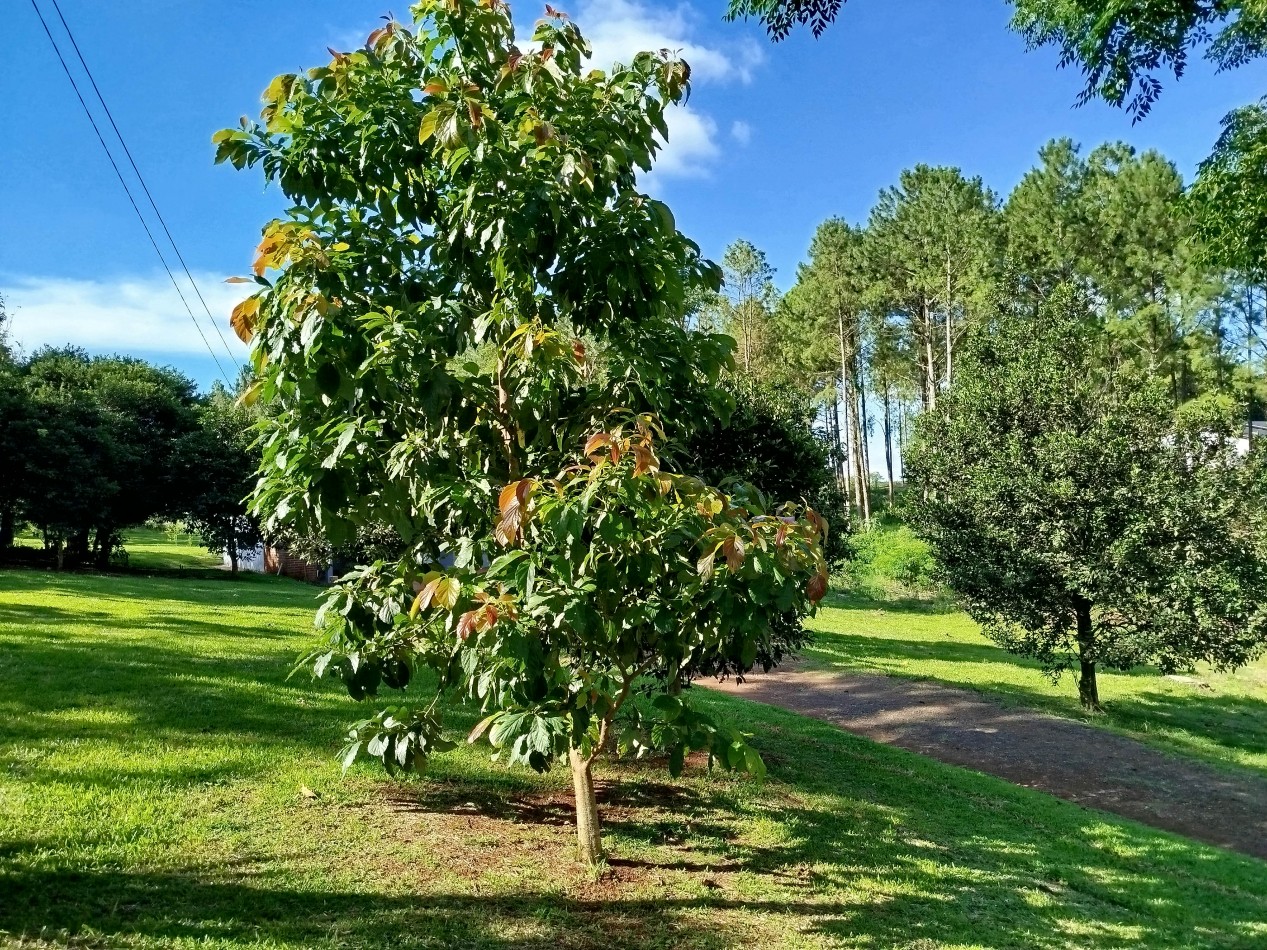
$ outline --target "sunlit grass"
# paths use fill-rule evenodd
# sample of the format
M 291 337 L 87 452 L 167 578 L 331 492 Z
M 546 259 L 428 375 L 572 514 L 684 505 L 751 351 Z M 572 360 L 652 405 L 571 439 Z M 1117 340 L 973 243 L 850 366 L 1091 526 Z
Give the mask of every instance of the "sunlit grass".
M 464 746 L 437 759 L 429 776 L 392 783 L 367 764 L 341 775 L 334 758 L 345 725 L 363 712 L 337 688 L 286 675 L 310 642 L 315 588 L 275 578 L 181 580 L 0 571 L 0 935 L 0 945 L 79 947 L 237 947 L 686 948 L 1255 947 L 1267 942 L 1267 864 L 1081 809 L 1024 789 L 849 736 L 825 724 L 702 690 L 693 700 L 743 722 L 766 757 L 772 776 L 763 783 L 695 768 L 678 783 L 652 765 L 603 766 L 602 795 L 611 868 L 596 878 L 573 861 L 567 776 L 537 776 L 491 762 L 486 748 Z M 448 714 L 458 736 L 474 722 L 475 712 L 456 707 Z

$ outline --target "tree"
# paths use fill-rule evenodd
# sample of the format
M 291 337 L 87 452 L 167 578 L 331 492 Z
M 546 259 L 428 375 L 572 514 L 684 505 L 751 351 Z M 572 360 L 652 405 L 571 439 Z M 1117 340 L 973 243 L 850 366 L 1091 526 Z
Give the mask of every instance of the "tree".
M 922 361 L 925 407 L 935 408 L 939 388 L 953 380 L 954 348 L 977 303 L 984 298 L 996 259 L 995 198 L 979 178 L 966 179 L 957 168 L 918 165 L 902 172 L 897 186 L 882 191 L 869 219 L 868 231 L 882 292 L 890 310 L 902 311 Z
M 175 449 L 173 464 L 185 480 L 183 515 L 192 530 L 199 534 L 208 550 L 225 553 L 229 557 L 232 573 L 237 574 L 241 552 L 257 547 L 262 540 L 258 519 L 248 511 L 248 500 L 255 486 L 260 454 L 256 441 L 259 413 L 249 406 L 242 405 L 220 384 L 216 383 L 198 411 L 198 428 L 179 441 Z
M 838 421 L 842 408 L 844 421 L 840 446 L 845 465 L 844 488 L 867 523 L 870 519 L 869 466 L 867 461 L 868 415 L 866 411 L 867 312 L 876 278 L 865 244 L 865 232 L 835 217 L 818 226 L 809 250 L 809 260 L 798 268 L 798 281 L 794 291 L 801 325 L 795 337 L 808 356 L 819 354 L 824 363 L 832 368 L 837 398 L 833 398 L 832 415 Z
M 1031 48 L 1047 45 L 1059 47 L 1062 65 L 1079 64 L 1087 81 L 1079 102 L 1099 97 L 1116 106 L 1125 105 L 1138 120 L 1147 114 L 1163 88 L 1157 72 L 1168 69 L 1177 78 L 1183 74 L 1191 51 L 1204 45 L 1206 57 L 1223 69 L 1235 67 L 1263 54 L 1267 46 L 1267 9 L 1253 0 L 1118 0 L 1107 4 L 1100 0 L 1013 0 L 1016 9 L 1011 26 L 1025 37 Z
M 1039 150 L 1039 165 L 1028 172 L 1009 196 L 1002 213 L 1007 259 L 1015 271 L 1021 288 L 1036 303 L 1063 285 L 1073 285 L 1086 280 L 1088 261 L 1093 255 L 1095 232 L 1086 200 L 1087 163 L 1071 138 L 1051 140 Z
M 736 359 L 740 370 L 748 377 L 767 377 L 771 373 L 773 358 L 770 325 L 779 297 L 773 283 L 774 269 L 769 265 L 765 253 L 746 240 L 739 240 L 727 247 L 722 260 L 722 289 L 705 307 L 701 315 L 704 322 L 734 338 L 737 344 Z
M 720 485 L 734 479 L 752 486 L 771 498 L 799 500 L 823 516 L 830 528 L 823 552 L 830 567 L 838 567 L 847 556 L 850 527 L 844 498 L 833 477 L 832 446 L 814 427 L 816 411 L 810 397 L 790 384 L 755 385 L 736 375 L 724 383 L 735 404 L 725 416 L 718 414 L 693 430 L 682 449 L 674 455 L 674 466 L 693 473 L 709 484 Z
M 19 516 L 43 529 L 60 566 L 67 554 L 75 564 L 91 561 L 100 569 L 107 568 L 124 530 L 158 514 L 173 514 L 179 510 L 181 486 L 173 465 L 173 450 L 179 439 L 195 428 L 193 383 L 172 369 L 151 366 L 139 360 L 121 357 L 90 357 L 80 349 L 68 348 L 40 350 L 21 369 L 30 409 L 34 436 L 27 453 L 26 481 Z
M 0 553 L 12 546 L 15 538 L 17 509 L 28 478 L 26 471 L 28 453 L 31 447 L 30 410 L 20 373 L 8 341 L 8 317 L 3 296 L 0 296 Z
M 688 66 L 667 54 L 643 53 L 605 73 L 585 67 L 588 46 L 575 26 L 557 13 L 537 25 L 533 50 L 520 51 L 507 7 L 468 0 L 423 0 L 413 29 L 390 20 L 357 49 L 303 75 L 280 75 L 268 89 L 260 122 L 217 133 L 217 158 L 240 168 L 259 164 L 295 208 L 266 227 L 254 269 L 261 289 L 234 311 L 234 326 L 254 342 L 252 356 L 270 414 L 255 505 L 269 534 L 283 526 L 319 531 L 337 547 L 364 525 L 387 523 L 400 534 L 404 554 L 348 572 L 332 590 L 318 617 L 329 643 L 314 655 L 314 672 L 338 674 L 356 699 L 401 687 L 406 699 L 353 728 L 344 762 L 365 751 L 389 769 L 420 769 L 445 742 L 435 701 L 441 693 L 470 696 L 489 713 L 470 739 L 485 737 L 510 760 L 541 770 L 566 757 L 573 773 L 581 856 L 592 863 L 602 856 L 591 769 L 608 747 L 633 756 L 663 749 L 675 774 L 692 748 L 727 767 L 761 769 L 760 759 L 740 734 L 689 708 L 678 693 L 684 668 L 720 656 L 749 667 L 782 612 L 804 612 L 827 588 L 819 516 L 769 504 L 755 491 L 722 492 L 659 465 L 662 425 L 679 434 L 718 403 L 715 381 L 730 359 L 732 340 L 684 326 L 693 291 L 719 289 L 719 273 L 677 229 L 668 207 L 638 192 L 636 175 L 652 166 L 669 108 L 687 94 Z M 586 338 L 602 349 L 603 372 L 589 372 Z
M 1105 343 L 1078 292 L 1066 288 L 1045 301 L 1038 313 L 1000 309 L 987 324 L 971 331 L 961 374 L 935 412 L 921 418 L 909 460 L 913 477 L 932 491 L 916 517 L 917 528 L 930 544 L 946 580 L 990 636 L 1011 651 L 1035 657 L 1053 674 L 1076 667 L 1080 700 L 1088 708 L 1100 707 L 1096 670 L 1151 663 L 1168 672 L 1202 661 L 1233 668 L 1260 654 L 1267 640 L 1267 619 L 1258 594 L 1267 578 L 1259 510 L 1249 483 L 1249 467 L 1237 460 L 1220 418 L 1175 416 L 1163 385 L 1118 366 L 1102 370 Z
M 1206 57 L 1222 69 L 1237 67 L 1267 52 L 1267 9 L 1251 0 L 1011 0 L 1016 9 L 1010 26 L 1025 38 L 1031 48 L 1051 45 L 1060 49 L 1062 66 L 1079 65 L 1087 82 L 1078 102 L 1098 97 L 1116 106 L 1125 105 L 1137 119 L 1147 114 L 1163 88 L 1156 74 L 1165 69 L 1181 77 L 1192 51 L 1204 47 Z M 727 19 L 754 16 L 766 25 L 773 39 L 784 40 L 797 25 L 808 25 L 817 37 L 835 20 L 846 0 L 730 0 Z
M 1267 323 L 1267 164 L 1267 99 L 1230 112 L 1223 121 L 1223 131 L 1211 155 L 1201 165 L 1187 196 L 1206 260 L 1227 277 L 1229 311 L 1235 318 L 1229 328 L 1232 346 L 1243 356 L 1243 384 L 1246 394 L 1247 433 L 1251 439 L 1255 402 L 1262 398 L 1263 374 L 1255 370 L 1257 329 Z
M 1223 120 L 1223 130 L 1212 153 L 1200 166 L 1188 195 L 1207 254 L 1216 266 L 1243 274 L 1258 283 L 1267 282 L 1267 103 L 1267 99 L 1230 112 Z

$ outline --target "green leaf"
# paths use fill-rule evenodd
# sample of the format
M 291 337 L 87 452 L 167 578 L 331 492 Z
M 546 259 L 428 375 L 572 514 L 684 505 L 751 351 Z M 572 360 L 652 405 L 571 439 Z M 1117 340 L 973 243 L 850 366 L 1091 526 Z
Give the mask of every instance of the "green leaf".
M 438 122 L 440 117 L 438 111 L 433 109 L 424 116 L 420 124 L 418 136 L 418 143 L 421 145 L 426 144 L 428 140 L 432 138 L 436 131 Z

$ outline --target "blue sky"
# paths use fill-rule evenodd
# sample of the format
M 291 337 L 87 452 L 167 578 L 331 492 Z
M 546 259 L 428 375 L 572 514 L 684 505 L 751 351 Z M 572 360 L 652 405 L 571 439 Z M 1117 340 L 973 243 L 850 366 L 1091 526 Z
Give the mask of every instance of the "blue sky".
M 1149 119 L 1133 127 L 1125 114 L 1099 103 L 1073 108 L 1080 81 L 1076 71 L 1058 71 L 1053 51 L 1030 53 L 1006 27 L 1010 9 L 1003 0 L 851 0 L 838 24 L 817 42 L 806 34 L 773 46 L 756 25 L 722 21 L 725 0 L 565 0 L 561 4 L 595 43 L 597 66 L 647 47 L 681 48 L 697 79 L 689 107 L 672 118 L 670 148 L 647 186 L 670 203 L 682 228 L 714 258 L 741 236 L 767 250 L 781 286 L 788 287 L 817 223 L 832 215 L 863 220 L 878 191 L 914 162 L 957 165 L 1005 195 L 1031 165 L 1041 143 L 1066 134 L 1089 147 L 1109 139 L 1162 150 L 1189 176 L 1214 141 L 1222 114 L 1267 92 L 1267 67 L 1259 64 L 1223 76 L 1198 63 L 1181 82 L 1171 82 Z M 211 133 L 258 109 L 258 95 L 273 75 L 328 61 L 327 49 L 357 46 L 387 9 L 406 15 L 408 0 L 307 0 L 303 3 L 58 0 L 221 328 L 241 356 L 225 324 L 237 290 L 221 280 L 247 269 L 262 224 L 282 207 L 258 176 L 212 165 Z M 27 350 L 45 343 L 75 343 L 97 352 L 122 351 L 173 364 L 206 386 L 217 374 L 109 167 L 27 0 L 0 9 L 8 59 L 0 90 L 0 286 L 14 318 L 14 335 Z M 539 6 L 516 3 L 516 18 L 529 25 Z M 39 0 L 56 29 L 50 0 Z M 217 335 L 205 331 L 227 364 Z

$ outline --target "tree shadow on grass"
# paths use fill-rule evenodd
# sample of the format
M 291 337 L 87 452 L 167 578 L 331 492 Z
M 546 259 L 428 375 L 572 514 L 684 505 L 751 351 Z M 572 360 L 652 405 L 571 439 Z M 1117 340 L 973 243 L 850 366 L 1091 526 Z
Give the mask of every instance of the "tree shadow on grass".
M 927 616 L 932 616 L 961 613 L 962 609 L 952 596 L 942 593 L 931 592 L 927 594 L 911 592 L 894 593 L 878 592 L 866 587 L 847 587 L 843 589 L 832 590 L 822 602 L 822 606 L 850 610 L 867 610 Z
M 995 947 L 1064 948 L 1072 942 L 1101 949 L 1187 947 L 1198 931 L 1209 946 L 1250 947 L 1267 907 L 1261 887 L 1267 874 L 1245 874 L 1244 889 L 1204 883 L 1183 844 L 1133 828 L 1105 829 L 1081 816 L 1065 830 L 1105 845 L 1119 835 L 1130 855 L 1073 849 L 1044 829 L 1001 837 L 920 826 L 918 818 L 866 803 L 845 810 L 787 802 L 777 813 L 787 832 L 780 843 L 748 847 L 693 838 L 689 848 L 612 861 L 617 880 L 561 891 L 538 885 L 457 891 L 423 871 L 400 871 L 377 881 L 363 877 L 356 890 L 340 889 L 328 872 L 350 856 L 330 855 L 330 869 L 295 876 L 262 864 L 192 866 L 174 871 L 49 866 L 45 861 L 23 862 L 36 843 L 12 842 L 0 847 L 0 932 L 78 945 L 90 933 L 107 946 L 115 942 L 154 946 L 186 941 L 315 946 L 511 948 L 715 948 L 779 946 L 779 933 L 814 934 L 836 945 L 905 947 L 967 942 Z M 759 812 L 729 798 L 691 792 L 691 808 L 739 823 L 754 820 Z M 512 809 L 502 821 L 537 820 L 532 814 Z M 677 871 L 668 888 L 650 883 Z M 761 891 L 735 881 L 761 879 Z M 627 829 L 614 827 L 617 848 Z M 555 828 L 555 834 L 570 839 L 570 828 Z M 1239 860 L 1206 854 L 1204 861 Z

